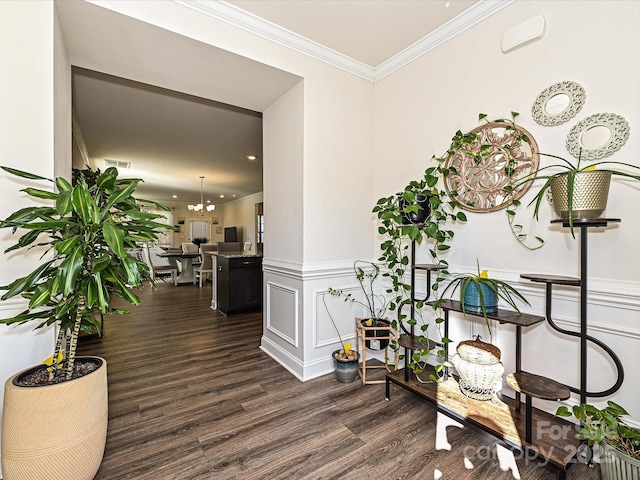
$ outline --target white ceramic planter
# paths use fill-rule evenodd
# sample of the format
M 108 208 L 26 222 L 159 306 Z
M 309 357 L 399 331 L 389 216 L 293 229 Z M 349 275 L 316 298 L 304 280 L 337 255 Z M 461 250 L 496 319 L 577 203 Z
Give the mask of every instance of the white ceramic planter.
M 606 442 L 602 442 L 600 450 L 600 459 L 602 480 L 636 480 L 640 479 L 640 461 L 632 458 L 620 452 Z
M 90 358 L 100 363 L 100 367 L 89 374 L 73 380 L 54 385 L 35 387 L 16 386 L 13 382 L 23 371 L 6 381 L 2 424 L 2 472 L 4 480 L 47 480 L 56 479 L 93 480 L 100 466 L 105 449 L 108 415 L 107 364 L 101 357 L 79 357 L 76 360 Z

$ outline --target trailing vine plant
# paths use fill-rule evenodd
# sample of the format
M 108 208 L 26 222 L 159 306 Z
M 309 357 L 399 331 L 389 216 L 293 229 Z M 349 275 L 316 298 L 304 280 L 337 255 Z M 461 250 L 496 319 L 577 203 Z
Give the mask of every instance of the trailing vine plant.
M 476 165 L 487 164 L 498 161 L 495 156 L 506 159 L 504 170 L 504 178 L 506 183 L 495 193 L 503 198 L 501 204 L 505 209 L 509 226 L 514 237 L 521 245 L 530 250 L 536 250 L 544 246 L 545 240 L 537 236 L 530 240 L 524 230 L 523 226 L 516 221 L 516 211 L 521 205 L 520 196 L 526 192 L 529 182 L 521 182 L 524 173 L 524 178 L 535 176 L 540 155 L 535 140 L 527 135 L 526 131 L 516 125 L 516 120 L 520 113 L 512 111 L 511 118 L 500 118 L 489 121 L 485 113 L 480 113 L 478 119 L 487 125 L 498 126 L 505 129 L 504 136 L 496 139 L 487 138 L 480 133 L 481 126 L 465 134 L 458 131 L 454 137 L 450 147 L 441 160 L 445 161 L 457 154 L 472 158 Z M 528 145 L 531 149 L 530 162 L 525 162 L 525 166 L 519 164 L 519 159 L 527 158 L 522 149 L 522 145 Z M 452 164 L 449 168 L 457 175 L 455 168 Z M 528 169 L 529 173 L 525 174 Z
M 454 232 L 447 226 L 451 223 L 466 221 L 466 214 L 460 210 L 462 205 L 458 199 L 458 192 L 445 182 L 448 177 L 461 174 L 449 159 L 458 152 L 470 156 L 477 165 L 487 161 L 495 148 L 494 144 L 485 143 L 477 129 L 465 133 L 459 130 L 452 137 L 450 146 L 442 156 L 432 158 L 436 166 L 427 168 L 421 180 L 411 182 L 400 192 L 392 196 L 379 199 L 373 210 L 380 222 L 378 232 L 385 238 L 380 246 L 382 253 L 379 259 L 388 268 L 384 276 L 389 279 L 390 285 L 386 292 L 392 297 L 388 310 L 397 312 L 392 327 L 407 325 L 419 328 L 417 340 L 424 348 L 414 351 L 410 366 L 418 376 L 426 368 L 428 356 L 435 347 L 438 359 L 444 360 L 445 346 L 452 341 L 443 335 L 440 327 L 444 321 L 440 307 L 443 302 L 440 286 L 450 275 L 447 262 L 441 255 L 449 251 Z M 511 119 L 497 119 L 489 122 L 486 114 L 479 114 L 479 121 L 489 124 L 498 123 L 515 139 L 513 144 L 504 143 L 501 147 L 506 159 L 505 171 L 507 182 L 503 194 L 509 204 L 506 211 L 511 230 L 517 241 L 528 249 L 534 250 L 544 246 L 544 240 L 537 236 L 533 245 L 527 244 L 527 238 L 522 226 L 515 222 L 515 213 L 521 202 L 515 196 L 517 186 L 517 175 L 521 173 L 518 161 L 520 143 L 529 141 L 529 137 L 516 128 L 517 112 L 511 112 Z M 440 338 L 435 345 L 429 341 L 429 323 L 422 319 L 422 310 L 426 306 L 424 300 L 415 300 L 406 276 L 410 266 L 410 245 L 414 240 L 417 246 L 428 244 L 429 252 L 434 264 L 439 266 L 436 277 L 431 286 L 433 301 L 428 302 L 435 312 L 435 324 L 439 330 Z M 430 216 L 424 222 L 412 223 L 406 221 L 405 216 L 420 213 L 423 208 L 417 200 L 422 197 L 427 197 Z M 441 362 L 435 367 L 435 375 L 430 375 L 430 380 L 437 381 L 446 365 Z M 413 303 L 414 316 L 407 314 L 407 308 Z
M 429 253 L 434 263 L 443 266 L 431 288 L 436 294 L 439 283 L 445 278 L 447 262 L 440 255 L 450 249 L 450 243 L 454 236 L 454 232 L 448 228 L 449 222 L 466 221 L 466 215 L 461 211 L 457 211 L 459 203 L 442 188 L 442 179 L 450 172 L 439 160 L 437 166 L 426 168 L 422 180 L 410 182 L 402 191 L 391 196 L 380 198 L 373 209 L 381 223 L 377 232 L 385 237 L 380 246 L 382 251 L 379 261 L 383 262 L 387 269 L 383 276 L 388 278 L 390 285 L 385 292 L 391 296 L 388 310 L 396 312 L 396 319 L 392 320 L 392 328 L 398 328 L 407 325 L 419 328 L 417 339 L 424 348 L 419 351 L 415 351 L 410 364 L 418 376 L 426 366 L 426 359 L 432 349 L 429 339 L 429 323 L 423 321 L 421 312 L 425 305 L 424 300 L 414 300 L 411 286 L 406 279 L 408 271 L 411 267 L 410 246 L 413 241 L 418 245 L 428 245 Z M 451 341 L 440 333 L 437 356 L 443 359 L 445 355 L 444 345 Z M 426 219 L 413 223 L 406 218 L 429 212 Z M 445 320 L 438 315 L 435 322 L 439 327 Z M 411 311 L 411 303 L 414 303 L 414 317 L 407 313 L 407 308 Z M 442 371 L 443 363 L 435 366 L 437 374 Z M 399 348 L 394 341 L 393 348 Z

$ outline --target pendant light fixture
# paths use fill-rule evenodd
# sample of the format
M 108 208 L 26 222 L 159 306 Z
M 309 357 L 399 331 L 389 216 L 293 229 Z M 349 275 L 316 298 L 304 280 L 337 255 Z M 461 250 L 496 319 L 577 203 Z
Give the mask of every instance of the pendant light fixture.
M 187 206 L 189 211 L 194 211 L 198 212 L 200 216 L 204 216 L 204 212 L 203 189 L 203 184 L 204 176 L 200 176 L 201 186 L 201 194 L 200 203 L 196 205 L 191 204 Z M 215 205 L 207 205 L 205 209 L 209 212 L 215 211 Z

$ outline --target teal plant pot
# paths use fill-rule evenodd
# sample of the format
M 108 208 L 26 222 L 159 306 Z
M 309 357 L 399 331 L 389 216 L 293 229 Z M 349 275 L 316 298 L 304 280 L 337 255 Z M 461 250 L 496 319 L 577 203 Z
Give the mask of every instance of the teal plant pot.
M 345 360 L 336 358 L 336 354 L 338 354 L 341 350 L 335 350 L 332 355 L 334 360 L 336 377 L 339 382 L 346 383 L 353 382 L 358 374 L 358 368 L 360 355 L 358 352 L 356 360 Z
M 498 312 L 497 304 L 498 302 L 496 293 L 492 290 L 487 285 L 480 283 L 480 288 L 482 292 L 482 298 L 484 302 L 484 312 L 482 306 L 482 302 L 480 298 L 480 293 L 475 283 L 471 282 L 466 282 L 466 289 L 463 283 L 461 292 L 464 291 L 464 294 L 461 299 L 464 305 L 464 310 L 476 313 L 487 313 L 492 314 Z

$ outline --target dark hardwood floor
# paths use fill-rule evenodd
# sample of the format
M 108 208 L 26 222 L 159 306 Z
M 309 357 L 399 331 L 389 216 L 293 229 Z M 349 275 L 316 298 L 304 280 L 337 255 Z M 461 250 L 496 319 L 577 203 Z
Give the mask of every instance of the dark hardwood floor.
M 177 480 L 242 479 L 459 479 L 556 479 L 555 467 L 540 465 L 539 459 L 525 459 L 516 453 L 517 469 L 502 470 L 498 459 L 499 441 L 475 428 L 448 426 L 445 439 L 436 441 L 438 415 L 432 405 L 393 385 L 390 402 L 384 401 L 384 385 L 341 384 L 331 375 L 302 383 L 259 349 L 262 326 L 261 314 L 243 314 L 226 317 L 209 309 L 211 286 L 204 288 L 160 284 L 155 291 L 148 287 L 140 291 L 142 305 L 130 308 L 131 315 L 105 318 L 105 336 L 82 338 L 79 354 L 104 356 L 108 363 L 109 395 L 109 420 L 106 452 L 96 479 Z M 569 469 L 567 479 L 599 480 L 599 471 L 578 463 Z

